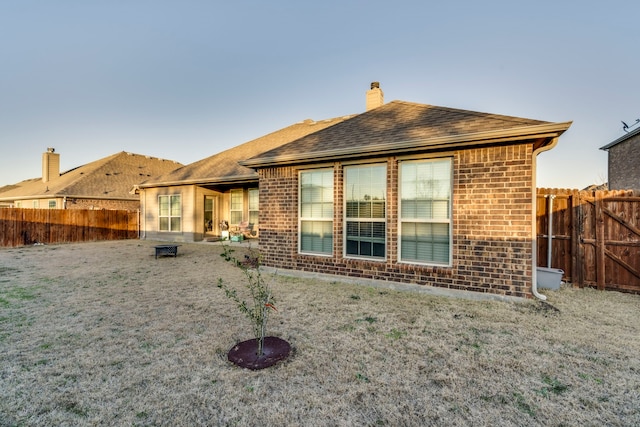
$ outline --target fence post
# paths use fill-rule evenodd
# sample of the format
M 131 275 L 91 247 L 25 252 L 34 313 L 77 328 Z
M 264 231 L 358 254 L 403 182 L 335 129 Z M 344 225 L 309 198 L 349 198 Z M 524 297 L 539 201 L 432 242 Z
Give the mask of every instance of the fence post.
M 596 272 L 597 288 L 604 291 L 606 278 L 605 271 L 605 223 L 603 207 L 603 191 L 595 191 L 596 229 Z
M 571 274 L 573 285 L 581 288 L 584 286 L 583 271 L 580 267 L 585 262 L 578 262 L 578 260 L 584 260 L 584 255 L 581 253 L 582 249 L 581 238 L 582 240 L 582 215 L 582 204 L 579 191 L 573 190 L 569 196 L 568 203 L 568 209 L 570 209 L 571 237 Z

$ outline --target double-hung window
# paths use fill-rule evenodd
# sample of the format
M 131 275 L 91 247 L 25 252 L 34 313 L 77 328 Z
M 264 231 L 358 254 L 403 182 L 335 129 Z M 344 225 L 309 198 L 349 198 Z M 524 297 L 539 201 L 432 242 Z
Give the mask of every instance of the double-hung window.
M 259 217 L 259 189 L 254 188 L 248 190 L 248 202 L 249 218 L 249 222 L 257 226 Z
M 404 161 L 400 163 L 400 249 L 399 253 L 400 261 L 444 265 L 451 265 L 451 226 L 452 182 L 451 175 L 452 165 L 451 158 L 443 159 L 412 161 Z
M 324 169 L 320 170 L 300 171 L 299 222 L 300 235 L 299 240 L 299 251 L 303 253 L 326 254 L 330 256 L 333 252 L 333 226 L 334 204 L 334 181 L 332 169 Z
M 385 164 L 373 164 L 371 165 L 345 166 L 344 171 L 345 228 L 345 255 L 349 257 L 362 257 L 374 259 L 384 259 L 386 255 L 386 202 L 387 180 L 386 173 L 387 169 Z
M 244 193 L 242 189 L 236 189 L 230 191 L 230 225 L 237 225 L 243 221 L 243 205 Z
M 181 231 L 181 199 L 180 195 L 167 195 L 165 196 L 159 196 L 159 231 Z

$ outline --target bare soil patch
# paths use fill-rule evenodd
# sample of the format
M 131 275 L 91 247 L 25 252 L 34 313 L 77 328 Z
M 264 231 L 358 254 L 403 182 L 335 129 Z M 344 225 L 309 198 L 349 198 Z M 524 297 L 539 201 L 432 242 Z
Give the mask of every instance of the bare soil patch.
M 117 241 L 0 249 L 0 425 L 138 425 L 243 425 L 300 426 L 402 425 L 627 426 L 640 424 L 640 296 L 567 287 L 547 292 L 548 302 L 471 301 L 312 279 L 265 275 L 276 295 L 278 312 L 272 314 L 267 334 L 286 339 L 293 348 L 288 360 L 258 372 L 239 368 L 227 360 L 227 351 L 237 343 L 252 338 L 251 325 L 215 285 L 220 277 L 242 289 L 244 275 L 220 257 L 221 247 L 215 243 L 182 244 L 176 257 L 154 257 L 153 241 Z

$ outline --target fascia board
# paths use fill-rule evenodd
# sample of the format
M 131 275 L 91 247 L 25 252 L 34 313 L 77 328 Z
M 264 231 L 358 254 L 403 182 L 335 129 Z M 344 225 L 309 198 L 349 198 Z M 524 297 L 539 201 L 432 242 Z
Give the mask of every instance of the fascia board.
M 229 184 L 241 182 L 259 181 L 257 175 L 253 174 L 254 175 L 242 175 L 227 177 L 200 178 L 187 180 L 171 181 L 146 183 L 137 185 L 138 189 L 186 185 L 199 185 L 222 184 Z

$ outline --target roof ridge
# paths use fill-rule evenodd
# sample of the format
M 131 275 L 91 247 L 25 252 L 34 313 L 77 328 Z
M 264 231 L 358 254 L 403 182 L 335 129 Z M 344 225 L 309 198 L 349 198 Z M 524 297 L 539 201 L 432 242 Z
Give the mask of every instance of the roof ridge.
M 187 165 L 183 165 L 183 167 L 189 166 L 222 155 L 231 151 L 236 151 L 243 147 L 247 147 L 251 144 L 269 137 L 283 132 L 289 129 L 303 125 L 313 126 L 319 123 L 324 123 L 341 119 L 345 120 L 358 114 L 353 115 L 339 116 L 333 118 L 321 120 L 306 119 L 302 120 L 260 136 L 247 141 L 211 155 Z
M 106 178 L 111 180 L 112 185 L 116 186 L 114 194 L 119 194 L 130 189 L 123 187 L 123 183 L 130 181 L 140 182 L 142 178 L 139 167 L 143 167 L 147 176 L 156 175 L 166 170 L 174 169 L 182 165 L 177 161 L 159 158 L 151 156 L 120 151 L 105 157 L 63 171 L 56 177 L 48 182 L 43 182 L 41 177 L 24 180 L 11 186 L 3 186 L 0 197 L 22 197 L 26 196 L 40 197 L 46 194 L 51 197 L 60 197 L 71 194 L 82 194 L 88 196 L 95 196 L 95 183 Z
M 403 149 L 433 149 L 433 145 L 425 144 L 429 141 L 440 144 L 468 144 L 476 138 L 490 144 L 509 137 L 518 140 L 534 131 L 538 132 L 547 131 L 558 135 L 565 131 L 570 123 L 555 123 L 539 120 L 493 113 L 489 113 L 397 100 L 395 100 L 376 108 L 372 109 L 313 134 L 305 136 L 282 146 L 263 152 L 240 163 L 242 165 L 254 168 L 273 160 L 284 162 L 312 158 L 321 158 L 323 153 L 344 153 L 350 150 L 365 155 L 368 149 L 378 149 L 382 147 L 387 153 L 396 148 Z
M 211 181 L 215 179 L 227 179 L 231 176 L 249 175 L 257 180 L 257 173 L 239 164 L 240 160 L 251 158 L 257 154 L 291 142 L 336 125 L 360 114 L 353 114 L 333 117 L 321 120 L 305 119 L 231 147 L 161 175 L 155 176 L 141 183 L 141 188 L 169 182 L 173 184 L 180 182 L 187 182 L 192 183 L 200 180 Z M 213 169 L 219 176 L 211 177 L 211 165 L 214 165 Z M 207 168 L 206 175 L 203 168 Z
M 542 120 L 527 118 L 509 115 L 494 113 L 483 112 L 475 110 L 471 110 L 460 108 L 449 107 L 437 105 L 420 103 L 401 100 L 394 100 L 384 105 L 394 104 L 402 104 L 410 106 L 427 107 L 432 109 L 450 112 L 463 113 L 478 117 L 489 118 L 508 119 L 515 122 L 525 123 L 529 123 L 532 121 L 537 121 L 543 123 L 550 123 Z
M 129 156 L 134 156 L 143 157 L 147 159 L 154 160 L 158 160 L 170 162 L 178 164 L 182 164 L 181 163 L 175 160 L 165 158 L 136 153 L 126 151 L 122 151 L 122 152 L 116 154 L 120 155 L 125 154 Z

